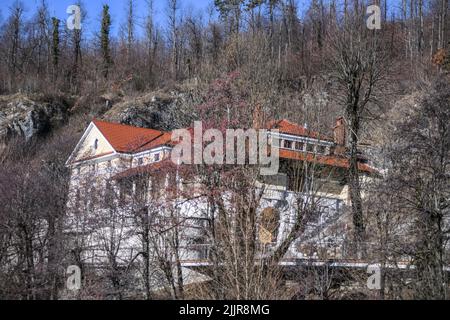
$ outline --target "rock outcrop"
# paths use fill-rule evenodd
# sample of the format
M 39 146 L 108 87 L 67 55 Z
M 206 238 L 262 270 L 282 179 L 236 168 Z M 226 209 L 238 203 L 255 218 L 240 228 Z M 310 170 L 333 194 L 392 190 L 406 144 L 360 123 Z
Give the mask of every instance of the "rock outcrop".
M 36 95 L 27 96 L 22 94 L 18 94 L 6 96 L 0 96 L 0 145 L 5 145 L 12 137 L 21 137 L 28 141 L 34 137 L 42 136 L 67 123 L 70 116 L 79 115 L 88 122 L 95 118 L 136 126 L 168 131 L 178 128 L 191 126 L 196 116 L 196 105 L 201 104 L 201 97 L 190 88 L 185 87 L 176 89 L 155 91 L 135 97 L 111 95 L 106 93 L 100 96 L 85 96 L 64 98 L 60 97 L 47 98 Z M 86 123 L 82 122 L 82 131 Z
M 143 95 L 133 99 L 129 99 L 114 105 L 104 114 L 103 118 L 107 120 L 135 126 L 167 131 L 182 127 L 190 126 L 195 118 L 196 111 L 195 107 L 199 102 L 191 93 L 178 91 L 164 92 L 159 91 Z
M 10 96 L 0 96 L 0 141 L 6 141 L 15 136 L 23 137 L 27 140 L 40 135 L 43 135 L 51 131 L 52 129 L 60 126 L 66 122 L 68 115 L 68 108 L 66 104 L 62 102 L 44 102 L 18 94 Z

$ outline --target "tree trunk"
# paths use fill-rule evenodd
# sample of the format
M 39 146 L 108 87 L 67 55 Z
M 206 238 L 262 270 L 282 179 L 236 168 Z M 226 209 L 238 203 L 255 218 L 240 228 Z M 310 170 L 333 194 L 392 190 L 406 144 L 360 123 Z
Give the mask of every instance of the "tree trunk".
M 358 138 L 360 123 L 357 104 L 353 103 L 347 107 L 347 116 L 350 120 L 349 128 L 350 134 L 350 165 L 348 173 L 349 187 L 354 230 L 354 239 L 358 255 L 364 253 L 364 248 L 363 243 L 365 239 L 365 230 L 363 218 L 363 213 L 361 191 L 360 180 L 358 166 Z M 357 99 L 355 96 L 353 99 Z

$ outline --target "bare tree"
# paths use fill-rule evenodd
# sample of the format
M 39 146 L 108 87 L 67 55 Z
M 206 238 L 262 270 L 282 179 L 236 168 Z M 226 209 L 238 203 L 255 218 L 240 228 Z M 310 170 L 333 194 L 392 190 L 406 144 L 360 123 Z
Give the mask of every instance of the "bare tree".
M 171 65 L 172 77 L 177 80 L 177 76 L 179 68 L 179 43 L 178 18 L 179 4 L 177 0 L 168 0 L 167 5 L 167 14 L 169 25 L 170 38 L 171 48 Z
M 380 88 L 380 84 L 384 77 L 384 62 L 385 57 L 380 36 L 360 25 L 359 16 L 349 17 L 337 36 L 333 35 L 329 41 L 332 51 L 331 65 L 335 67 L 333 74 L 340 90 L 337 94 L 343 107 L 348 125 L 350 165 L 348 177 L 349 184 L 356 244 L 361 244 L 364 240 L 364 227 L 360 177 L 358 165 L 358 145 L 360 140 L 361 130 L 368 118 L 374 118 L 377 114 L 370 108 L 376 105 L 378 92 Z
M 448 112 L 449 94 L 449 81 L 444 77 L 436 78 L 419 102 L 419 106 L 412 111 L 398 127 L 397 135 L 398 139 L 393 152 L 393 174 L 396 179 L 392 181 L 398 191 L 396 194 L 404 206 L 410 209 L 410 214 L 415 214 L 412 226 L 414 236 L 410 237 L 415 240 L 414 248 L 411 253 L 417 268 L 416 288 L 415 293 L 416 297 L 427 299 L 445 299 L 447 295 L 447 282 L 443 267 L 448 264 L 448 219 L 449 209 L 447 184 L 448 180 L 449 152 L 449 129 L 448 120 L 450 116 Z

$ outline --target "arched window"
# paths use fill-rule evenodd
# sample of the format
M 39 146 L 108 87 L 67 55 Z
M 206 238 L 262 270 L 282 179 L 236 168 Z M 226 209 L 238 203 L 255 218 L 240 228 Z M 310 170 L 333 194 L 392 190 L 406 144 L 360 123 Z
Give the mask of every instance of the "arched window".
M 95 139 L 93 147 L 95 151 L 96 149 L 97 151 L 98 145 L 98 139 Z

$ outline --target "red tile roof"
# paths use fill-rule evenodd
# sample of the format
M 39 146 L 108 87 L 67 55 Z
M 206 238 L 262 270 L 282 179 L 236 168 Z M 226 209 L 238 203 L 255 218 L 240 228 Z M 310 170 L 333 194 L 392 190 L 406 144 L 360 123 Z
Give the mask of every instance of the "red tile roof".
M 93 122 L 117 152 L 132 153 L 145 151 L 159 146 L 172 144 L 171 141 L 171 132 L 164 132 L 152 129 L 142 128 L 126 125 L 98 120 L 94 120 Z M 267 129 L 277 129 L 282 133 L 308 137 L 325 140 L 332 140 L 331 138 L 314 131 L 307 129 L 304 127 L 293 123 L 285 119 L 267 122 Z M 187 129 L 193 131 L 192 127 Z
M 100 131 L 117 152 L 130 153 L 145 151 L 165 144 L 170 140 L 170 134 L 160 131 L 151 129 L 143 128 L 120 124 L 107 122 L 98 120 L 94 120 L 93 123 Z
M 194 167 L 189 165 L 183 164 L 180 165 L 174 164 L 170 156 L 165 158 L 160 161 L 141 166 L 130 168 L 113 176 L 112 179 L 116 179 L 118 180 L 135 176 L 148 174 L 155 175 L 164 174 L 172 172 L 173 173 L 177 172 L 181 176 L 189 176 L 195 172 L 196 172 Z
M 296 160 L 305 161 L 325 165 L 344 168 L 348 169 L 350 167 L 348 158 L 330 155 L 319 155 L 310 153 L 306 153 L 292 150 L 279 149 L 279 156 L 280 158 Z M 362 163 L 358 163 L 358 169 L 363 172 L 372 173 L 377 172 L 372 168 L 366 164 Z
M 117 152 L 132 153 L 146 151 L 164 145 L 173 145 L 170 132 L 164 132 L 151 129 L 141 128 L 97 120 L 93 120 L 94 123 Z M 279 154 L 280 158 L 304 161 L 325 165 L 344 168 L 349 168 L 349 159 L 345 157 L 336 155 L 320 155 L 296 151 L 292 150 L 280 149 Z M 267 129 L 279 129 L 280 132 L 293 135 L 310 137 L 312 138 L 332 141 L 330 137 L 323 136 L 316 132 L 309 130 L 304 127 L 283 119 L 284 120 L 272 121 L 267 124 Z M 147 172 L 150 170 L 158 170 L 166 166 L 166 160 L 158 163 L 153 164 L 139 168 L 132 168 L 122 173 L 117 177 L 127 176 L 140 173 L 142 169 Z M 376 170 L 361 162 L 357 164 L 360 171 L 368 173 L 376 173 Z M 192 134 L 193 128 L 188 128 Z
M 145 174 L 153 172 L 159 172 L 162 170 L 166 171 L 167 169 L 171 169 L 175 167 L 175 165 L 169 160 L 171 159 L 164 159 L 164 160 L 142 166 L 131 168 L 122 172 L 119 173 L 114 176 L 113 179 L 121 179 L 126 178 L 131 176 L 135 176 L 143 174 Z
M 107 153 L 102 153 L 97 155 L 91 156 L 86 157 L 75 161 L 75 162 L 79 162 L 91 160 L 99 158 L 104 156 L 113 154 L 113 152 L 105 152 Z
M 167 145 L 172 145 L 171 138 L 172 135 L 171 132 L 164 132 L 163 134 L 151 141 L 145 144 L 141 147 L 138 149 L 134 151 L 136 152 L 140 152 L 152 149 L 160 146 Z
M 333 139 L 327 136 L 314 131 L 308 129 L 303 126 L 293 123 L 285 119 L 277 120 L 269 121 L 266 126 L 267 129 L 278 129 L 280 133 L 290 134 L 292 135 L 308 137 L 316 139 L 324 140 L 333 141 Z

